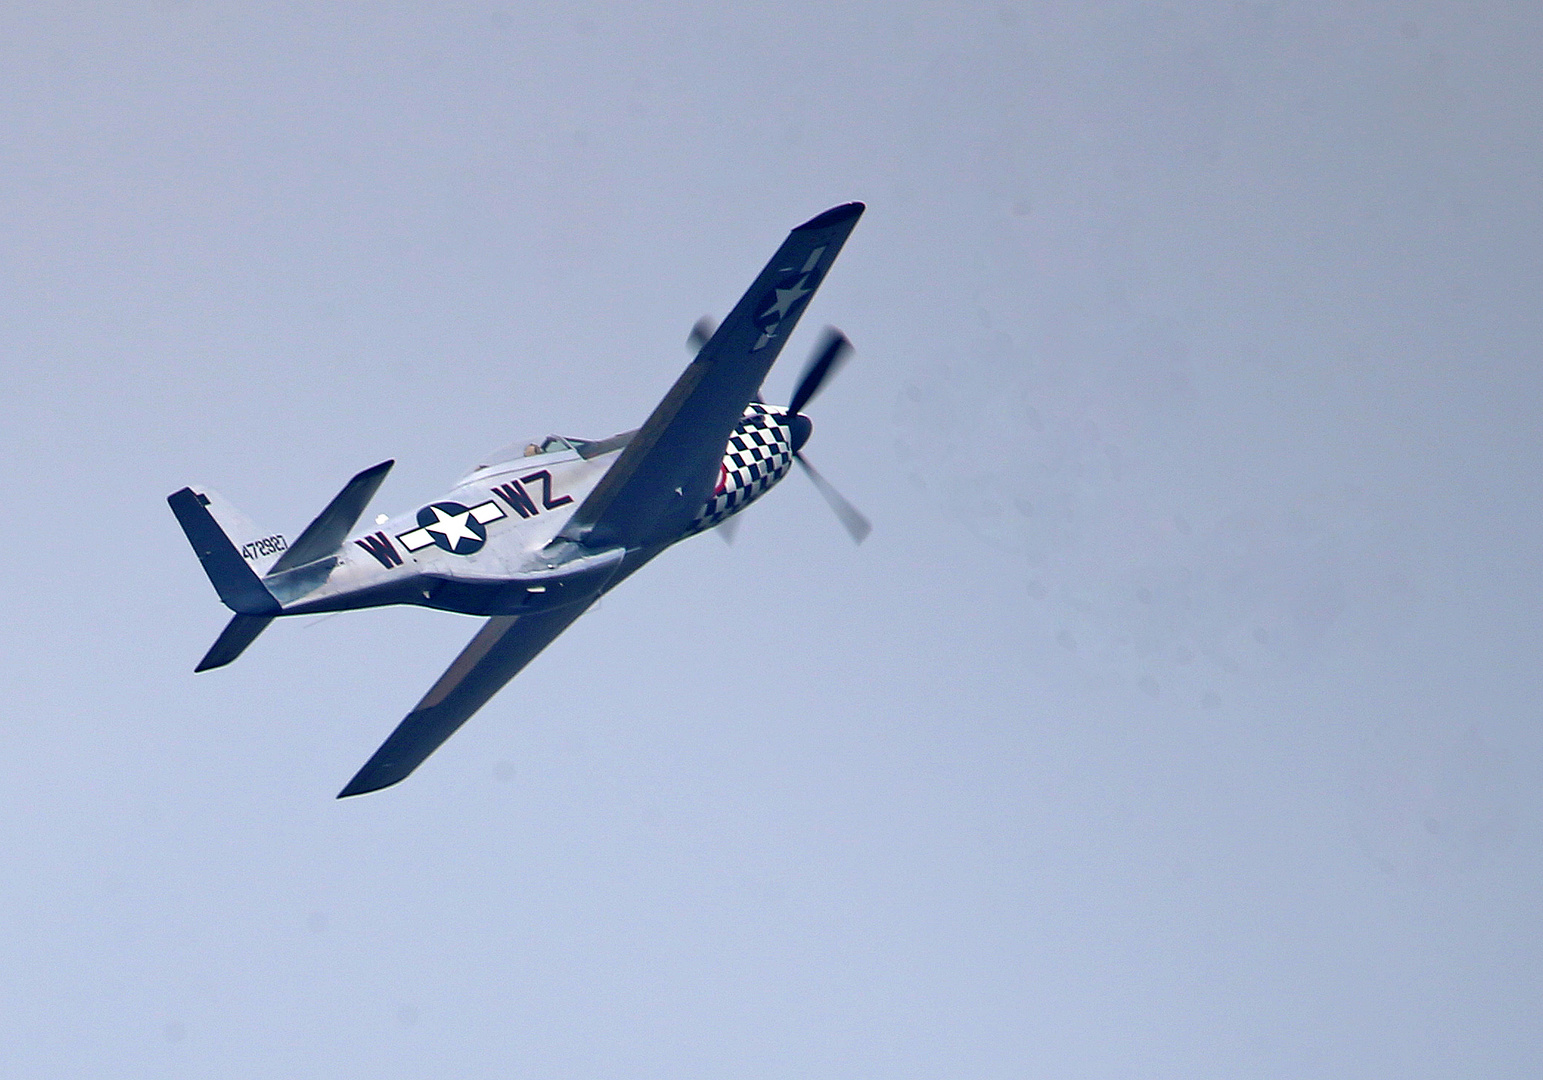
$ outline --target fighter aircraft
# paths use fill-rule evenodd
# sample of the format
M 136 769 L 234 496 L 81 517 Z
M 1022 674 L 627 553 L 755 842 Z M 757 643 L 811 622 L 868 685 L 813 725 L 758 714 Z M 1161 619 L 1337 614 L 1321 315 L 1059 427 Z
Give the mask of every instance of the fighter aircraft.
M 296 539 L 259 530 L 214 490 L 185 487 L 167 498 L 220 598 L 236 614 L 194 670 L 218 668 L 235 660 L 275 618 L 410 603 L 488 618 L 468 645 L 337 797 L 373 792 L 401 781 L 595 601 L 669 546 L 704 530 L 723 525 L 801 464 L 857 542 L 870 530 L 867 521 L 823 480 L 801 453 L 813 429 L 803 410 L 850 349 L 841 332 L 828 329 L 786 407 L 764 403 L 758 395 L 762 382 L 865 208 L 854 202 L 832 208 L 795 228 L 720 326 L 702 319 L 687 339 L 695 357 L 640 429 L 597 440 L 551 437 L 491 455 L 441 498 L 350 535 L 394 462 L 388 460 L 357 474 Z

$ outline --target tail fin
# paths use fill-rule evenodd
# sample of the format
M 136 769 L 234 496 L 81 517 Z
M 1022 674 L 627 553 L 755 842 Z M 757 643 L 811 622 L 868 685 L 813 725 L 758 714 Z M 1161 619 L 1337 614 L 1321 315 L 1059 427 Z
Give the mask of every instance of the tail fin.
M 283 534 L 262 530 L 243 513 L 214 489 L 195 484 L 192 490 L 248 564 L 259 577 L 266 575 L 288 546 L 287 538 Z
M 280 533 L 264 537 L 234 506 L 209 489 L 199 492 L 187 487 L 167 499 L 222 600 L 236 614 L 194 670 L 201 671 L 223 666 L 236 659 L 280 612 L 282 606 L 262 580 L 325 557 L 337 550 L 395 462 L 388 460 L 355 475 L 291 546 Z
M 184 488 L 168 497 L 168 502 L 192 545 L 222 602 L 240 615 L 271 616 L 279 612 L 280 606 L 207 509 L 208 497 L 199 495 L 190 488 Z

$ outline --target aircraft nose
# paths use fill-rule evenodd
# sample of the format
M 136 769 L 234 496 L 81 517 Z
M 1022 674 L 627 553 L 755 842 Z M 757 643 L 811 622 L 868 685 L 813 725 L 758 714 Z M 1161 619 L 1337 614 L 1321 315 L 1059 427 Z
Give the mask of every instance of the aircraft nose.
M 787 421 L 791 431 L 793 449 L 796 454 L 807 441 L 812 433 L 812 421 L 802 414 L 788 416 Z

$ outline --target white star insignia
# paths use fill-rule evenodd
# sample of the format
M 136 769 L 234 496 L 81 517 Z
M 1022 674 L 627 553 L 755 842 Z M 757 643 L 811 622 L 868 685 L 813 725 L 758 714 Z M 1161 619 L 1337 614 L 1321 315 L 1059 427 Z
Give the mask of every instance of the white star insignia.
M 769 318 L 775 314 L 779 320 L 787 315 L 790 309 L 798 300 L 813 291 L 802 287 L 807 279 L 806 275 L 800 278 L 790 289 L 775 289 L 776 303 L 761 315 L 762 319 Z
M 480 541 L 481 537 L 467 527 L 467 520 L 471 515 L 471 511 L 467 510 L 455 515 L 446 514 L 436 506 L 429 507 L 438 520 L 434 523 L 424 526 L 427 530 L 440 533 L 446 540 L 450 548 L 454 551 L 461 539 Z

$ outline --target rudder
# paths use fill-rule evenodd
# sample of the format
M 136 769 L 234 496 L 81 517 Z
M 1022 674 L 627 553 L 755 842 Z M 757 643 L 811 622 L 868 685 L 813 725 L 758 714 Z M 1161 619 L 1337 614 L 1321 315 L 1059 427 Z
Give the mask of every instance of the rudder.
M 289 546 L 289 540 L 284 534 L 262 530 L 228 500 L 211 488 L 194 485 L 192 490 L 257 576 L 261 577 L 267 574 Z
M 280 606 L 207 508 L 212 500 L 195 492 L 190 488 L 184 488 L 168 497 L 168 503 L 182 527 L 220 598 L 230 609 L 241 615 L 270 616 L 279 614 Z

